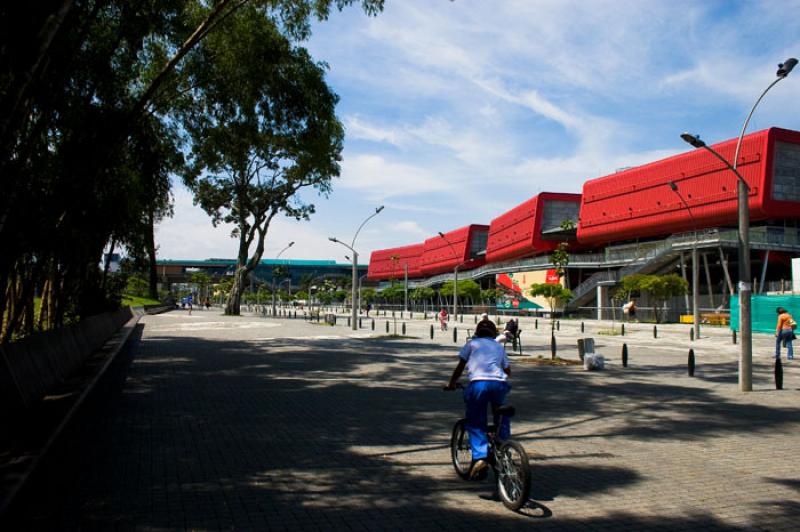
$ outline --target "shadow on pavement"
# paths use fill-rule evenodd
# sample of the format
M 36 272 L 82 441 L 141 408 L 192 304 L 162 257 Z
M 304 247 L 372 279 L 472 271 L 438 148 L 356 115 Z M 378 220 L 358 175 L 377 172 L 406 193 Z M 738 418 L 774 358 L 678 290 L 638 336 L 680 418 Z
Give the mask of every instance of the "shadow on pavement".
M 491 490 L 490 485 L 457 481 L 449 462 L 448 442 L 452 423 L 461 416 L 461 397 L 440 392 L 454 365 L 456 347 L 378 339 L 224 341 L 183 337 L 152 336 L 133 343 L 121 357 L 72 430 L 11 515 L 19 528 L 106 529 L 114 527 L 219 529 L 315 528 L 509 528 L 530 527 L 532 517 L 541 517 L 536 526 L 566 528 L 738 530 L 705 515 L 643 518 L 625 512 L 584 520 L 564 515 L 552 517 L 549 508 L 535 502 L 520 515 L 505 511 L 492 516 L 474 512 L 474 501 Z M 619 427 L 602 435 L 590 430 L 570 437 L 693 439 L 741 431 L 796 430 L 799 410 L 729 403 L 705 389 L 641 381 L 599 383 L 586 373 L 559 368 L 520 366 L 510 401 L 536 405 L 536 411 L 521 414 L 543 428 L 518 435 L 527 446 L 550 436 L 547 425 L 558 427 L 578 413 L 586 419 L 618 416 Z M 534 460 L 533 500 L 549 501 L 561 496 L 588 497 L 632 485 L 642 480 L 634 469 L 596 465 L 566 465 Z M 436 460 L 416 460 L 415 454 L 441 449 Z M 646 405 L 622 409 L 609 398 Z M 676 403 L 681 404 L 681 418 L 664 416 Z M 572 429 L 580 429 L 582 420 L 575 420 Z M 453 507 L 453 496 L 462 503 Z

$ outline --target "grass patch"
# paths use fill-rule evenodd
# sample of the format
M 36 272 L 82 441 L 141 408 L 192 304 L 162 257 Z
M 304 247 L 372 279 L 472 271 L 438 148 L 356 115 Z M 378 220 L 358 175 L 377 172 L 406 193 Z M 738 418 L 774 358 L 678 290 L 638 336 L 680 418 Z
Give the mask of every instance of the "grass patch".
M 121 302 L 123 306 L 128 305 L 132 307 L 140 307 L 146 305 L 158 305 L 162 303 L 160 301 L 148 298 L 140 297 L 129 295 L 123 295 Z
M 602 329 L 597 331 L 596 332 L 597 335 L 608 336 L 618 336 L 622 334 L 620 329 Z
M 513 362 L 545 366 L 579 366 L 583 364 L 583 362 L 579 360 L 567 359 L 563 359 L 557 356 L 553 359 L 540 356 L 537 357 L 515 358 Z
M 385 335 L 381 335 L 373 337 L 373 338 L 378 339 L 420 339 L 420 337 L 402 335 L 400 334 L 383 334 Z

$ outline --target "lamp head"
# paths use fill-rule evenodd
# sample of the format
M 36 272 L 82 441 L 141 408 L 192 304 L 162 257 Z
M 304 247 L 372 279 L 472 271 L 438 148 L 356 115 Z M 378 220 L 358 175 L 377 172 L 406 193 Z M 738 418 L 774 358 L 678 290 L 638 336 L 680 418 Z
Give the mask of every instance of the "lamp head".
M 293 241 L 291 241 L 288 245 L 287 247 L 291 247 L 296 243 Z
M 384 206 L 382 205 L 378 207 L 377 206 L 376 211 L 375 209 L 376 214 L 381 212 L 384 208 Z
M 798 60 L 795 58 L 788 58 L 785 62 L 778 65 L 778 70 L 776 74 L 777 76 L 782 78 L 787 76 L 798 63 Z
M 672 190 L 677 192 L 678 191 L 678 187 L 676 183 L 673 181 L 669 181 L 668 183 L 670 187 Z
M 329 241 L 334 242 L 338 242 L 338 239 L 335 237 L 328 237 Z
M 705 142 L 701 140 L 699 135 L 685 132 L 680 135 L 683 140 L 692 146 L 696 148 L 701 148 L 706 146 Z
M 439 231 L 438 234 L 441 238 L 445 238 L 445 234 L 444 236 L 443 232 Z

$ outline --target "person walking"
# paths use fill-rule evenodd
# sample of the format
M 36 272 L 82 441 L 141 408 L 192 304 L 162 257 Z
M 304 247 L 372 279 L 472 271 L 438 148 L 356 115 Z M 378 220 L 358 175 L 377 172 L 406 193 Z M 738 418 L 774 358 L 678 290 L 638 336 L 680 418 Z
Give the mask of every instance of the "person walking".
M 440 323 L 440 327 L 442 331 L 446 331 L 447 329 L 447 322 L 449 318 L 447 310 L 446 310 L 443 306 L 438 314 L 438 318 Z
M 776 359 L 780 358 L 780 352 L 782 343 L 787 347 L 787 359 L 790 360 L 794 359 L 792 341 L 795 338 L 794 331 L 796 327 L 796 323 L 791 314 L 786 311 L 782 306 L 776 309 L 778 316 L 775 335 L 776 339 L 775 356 Z
M 470 382 L 463 394 L 466 406 L 465 425 L 468 432 L 472 454 L 472 463 L 470 471 L 470 478 L 480 478 L 488 465 L 487 408 L 490 404 L 493 411 L 505 404 L 506 397 L 511 388 L 508 378 L 511 374 L 509 360 L 504 347 L 495 341 L 498 331 L 493 321 L 482 321 L 476 327 L 475 336 L 463 346 L 459 353 L 459 360 L 445 389 L 450 391 L 455 389 L 458 380 L 466 366 Z M 504 415 L 499 432 L 500 439 L 504 440 L 510 438 L 510 419 Z M 495 416 L 494 423 L 498 421 Z

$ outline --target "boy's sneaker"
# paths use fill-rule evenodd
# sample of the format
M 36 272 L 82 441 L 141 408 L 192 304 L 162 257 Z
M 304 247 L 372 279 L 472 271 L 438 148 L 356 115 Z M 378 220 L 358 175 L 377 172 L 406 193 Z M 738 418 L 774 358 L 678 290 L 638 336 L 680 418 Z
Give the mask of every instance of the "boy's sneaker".
M 482 472 L 484 475 L 488 465 L 488 460 L 485 458 L 481 458 L 474 461 L 471 467 L 470 472 L 470 479 L 478 479 Z

